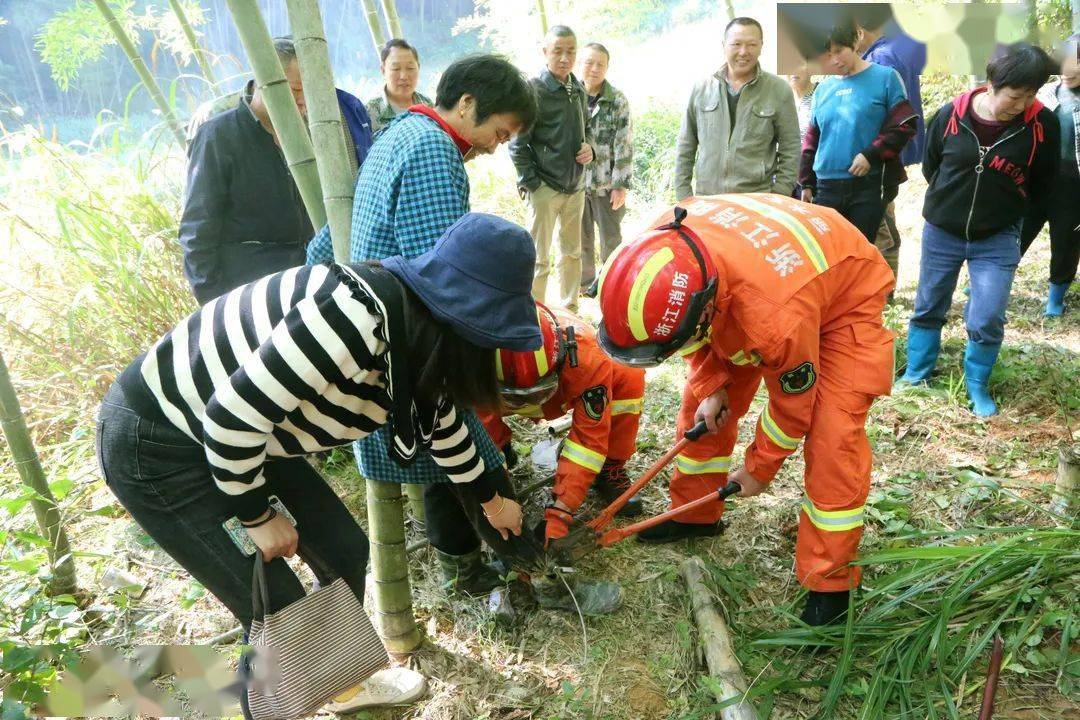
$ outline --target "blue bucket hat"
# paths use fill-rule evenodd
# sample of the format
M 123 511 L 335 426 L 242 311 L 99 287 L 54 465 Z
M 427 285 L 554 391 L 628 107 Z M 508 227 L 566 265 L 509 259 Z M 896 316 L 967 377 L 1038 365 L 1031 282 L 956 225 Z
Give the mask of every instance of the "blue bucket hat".
M 527 351 L 540 349 L 543 344 L 531 291 L 535 262 L 535 250 L 530 234 L 523 228 L 499 217 L 482 213 L 468 213 L 447 230 L 431 250 L 413 259 L 396 256 L 382 260 L 382 264 L 413 291 L 437 319 L 450 325 L 459 336 L 480 347 Z

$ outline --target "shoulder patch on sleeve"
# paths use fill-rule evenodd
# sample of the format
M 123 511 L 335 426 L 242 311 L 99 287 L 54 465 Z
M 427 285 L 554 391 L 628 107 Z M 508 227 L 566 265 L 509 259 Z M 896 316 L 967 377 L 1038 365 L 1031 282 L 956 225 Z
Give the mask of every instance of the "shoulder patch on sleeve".
M 779 377 L 779 381 L 782 391 L 788 394 L 800 394 L 805 392 L 811 388 L 816 382 L 816 373 L 813 364 L 808 361 L 801 364 L 795 368 L 784 373 Z
M 602 417 L 608 402 L 608 390 L 606 386 L 602 385 L 596 385 L 587 389 L 582 393 L 581 398 L 586 414 L 596 422 Z

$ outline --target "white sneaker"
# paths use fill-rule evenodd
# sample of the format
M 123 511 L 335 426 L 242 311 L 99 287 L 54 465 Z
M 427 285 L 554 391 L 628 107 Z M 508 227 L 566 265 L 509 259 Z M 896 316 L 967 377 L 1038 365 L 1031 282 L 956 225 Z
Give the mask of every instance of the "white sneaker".
M 424 675 L 405 667 L 392 667 L 378 671 L 361 683 L 335 697 L 332 701 L 324 706 L 325 710 L 338 714 L 351 713 L 369 707 L 410 704 L 421 698 L 427 691 L 427 681 Z

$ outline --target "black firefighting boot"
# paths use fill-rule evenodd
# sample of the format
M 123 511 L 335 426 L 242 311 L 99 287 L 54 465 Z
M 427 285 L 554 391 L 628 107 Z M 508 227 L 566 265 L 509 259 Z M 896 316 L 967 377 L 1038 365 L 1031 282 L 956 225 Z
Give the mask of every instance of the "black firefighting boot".
M 718 536 L 724 533 L 724 525 L 722 520 L 715 523 L 703 524 L 681 523 L 674 520 L 669 520 L 640 532 L 636 537 L 639 542 L 654 544 L 661 544 L 674 542 L 685 539 Z
M 804 623 L 813 626 L 819 626 L 839 624 L 845 622 L 849 604 L 850 591 L 821 592 L 812 590 L 808 592 L 801 618 Z
M 493 568 L 483 562 L 480 549 L 461 555 L 453 555 L 436 550 L 440 568 L 440 574 L 443 581 L 442 587 L 449 592 L 471 595 L 485 595 L 503 583 L 499 573 Z
M 610 504 L 631 486 L 632 482 L 626 472 L 623 462 L 619 461 L 607 460 L 597 475 L 594 485 L 606 504 Z M 635 495 L 622 507 L 616 515 L 622 517 L 635 517 L 641 515 L 642 511 L 641 498 Z
M 621 603 L 621 587 L 615 582 L 580 579 L 571 574 L 558 575 L 554 572 L 532 576 L 530 580 L 537 602 L 541 608 L 574 612 L 580 611 L 584 615 L 596 616 L 614 612 Z

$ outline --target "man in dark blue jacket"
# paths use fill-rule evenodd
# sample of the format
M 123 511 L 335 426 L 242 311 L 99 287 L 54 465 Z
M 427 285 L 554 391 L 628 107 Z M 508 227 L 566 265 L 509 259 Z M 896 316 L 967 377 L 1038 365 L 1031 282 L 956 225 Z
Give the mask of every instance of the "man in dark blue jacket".
M 903 168 L 921 162 L 925 143 L 925 128 L 920 83 L 920 75 L 927 62 L 927 46 L 907 35 L 895 20 L 889 3 L 862 5 L 856 13 L 860 34 L 857 49 L 864 60 L 896 70 L 904 84 L 909 102 L 917 113 L 915 134 L 904 147 L 899 157 Z M 901 172 L 899 177 L 884 176 L 886 183 L 883 188 L 885 212 L 874 242 L 893 271 L 897 276 L 901 240 L 896 223 L 894 202 L 900 184 L 906 180 L 906 173 Z
M 184 251 L 184 272 L 200 305 L 255 279 L 305 263 L 305 248 L 314 230 L 288 167 L 259 90 L 252 80 L 242 92 L 198 109 L 189 126 L 187 183 L 179 229 L 179 241 Z M 350 94 L 337 90 L 353 172 L 363 162 L 372 143 L 370 120 L 362 102 Z M 277 38 L 274 45 L 301 115 L 306 116 L 306 105 L 294 45 L 290 38 Z

